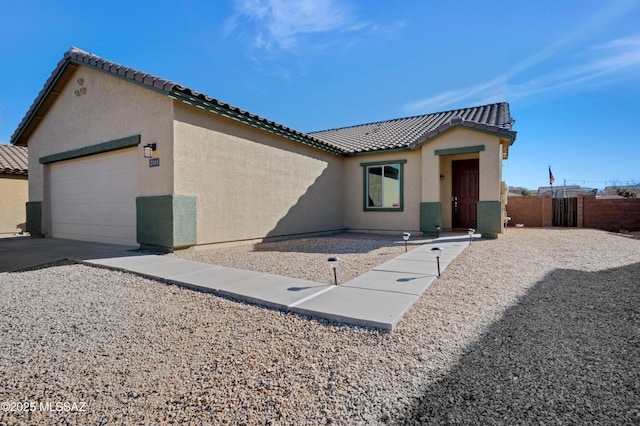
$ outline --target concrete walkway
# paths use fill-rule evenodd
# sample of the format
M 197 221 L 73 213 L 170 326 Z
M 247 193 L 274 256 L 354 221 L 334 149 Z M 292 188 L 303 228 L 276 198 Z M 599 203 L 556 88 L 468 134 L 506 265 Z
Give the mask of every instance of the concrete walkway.
M 58 260 L 66 259 L 87 264 L 135 273 L 144 276 L 168 281 L 179 285 L 283 310 L 344 323 L 392 330 L 407 311 L 437 277 L 437 263 L 432 247 L 441 247 L 440 268 L 443 272 L 451 261 L 469 245 L 469 238 L 461 234 L 445 234 L 439 238 L 401 255 L 352 280 L 338 286 L 321 284 L 309 281 L 191 261 L 165 256 L 136 252 L 134 247 L 120 246 L 87 242 L 56 239 L 13 238 L 0 240 L 0 271 L 15 271 Z

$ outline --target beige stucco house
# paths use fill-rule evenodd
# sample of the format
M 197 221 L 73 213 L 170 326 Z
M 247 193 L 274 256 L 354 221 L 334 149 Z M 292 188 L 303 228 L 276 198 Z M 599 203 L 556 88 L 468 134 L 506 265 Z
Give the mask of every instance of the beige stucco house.
M 306 134 L 224 103 L 186 87 L 73 48 L 65 54 L 12 137 L 12 144 L 29 147 L 29 200 L 27 210 L 29 231 L 47 236 L 171 249 L 235 241 L 319 234 L 345 230 L 377 232 L 435 232 L 438 225 L 444 229 L 473 227 L 483 234 L 494 236 L 502 232 L 503 201 L 502 162 L 515 138 L 507 102 Z
M 4 144 L 0 144 L 0 236 L 19 234 L 23 233 L 26 227 L 25 204 L 28 200 L 28 153 L 26 147 Z

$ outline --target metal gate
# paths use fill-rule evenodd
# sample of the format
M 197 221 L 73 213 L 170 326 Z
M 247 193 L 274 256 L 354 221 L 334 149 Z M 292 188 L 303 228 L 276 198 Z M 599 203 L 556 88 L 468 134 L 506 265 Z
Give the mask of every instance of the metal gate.
M 577 227 L 577 198 L 552 198 L 552 213 L 553 217 L 552 224 L 553 226 L 568 227 Z

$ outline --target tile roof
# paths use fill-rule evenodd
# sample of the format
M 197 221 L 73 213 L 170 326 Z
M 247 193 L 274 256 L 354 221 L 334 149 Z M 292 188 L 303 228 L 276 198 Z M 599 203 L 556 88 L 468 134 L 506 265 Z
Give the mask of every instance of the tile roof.
M 0 173 L 26 175 L 28 174 L 28 151 L 26 147 L 9 145 L 7 144 L 0 144 Z
M 332 144 L 318 139 L 301 132 L 241 109 L 179 84 L 145 72 L 118 64 L 72 46 L 59 62 L 11 138 L 10 143 L 17 145 L 26 145 L 28 137 L 45 113 L 48 108 L 55 100 L 57 93 L 54 89 L 55 85 L 66 83 L 64 71 L 69 67 L 75 68 L 80 65 L 89 66 L 118 76 L 163 92 L 175 99 L 191 104 L 195 104 L 216 113 L 280 135 L 317 148 L 337 154 L 342 154 L 341 150 Z
M 390 120 L 341 128 L 308 133 L 317 138 L 341 147 L 344 152 L 352 154 L 366 152 L 395 149 L 414 149 L 431 139 L 448 130 L 455 127 L 462 127 L 494 133 L 514 142 L 517 132 L 510 130 L 514 121 L 510 115 L 509 104 L 504 102 L 417 116 Z
M 70 79 L 71 73 L 64 73 L 67 68 L 75 68 L 81 65 L 93 67 L 165 93 L 171 98 L 201 107 L 207 110 L 310 146 L 340 155 L 348 155 L 385 150 L 402 149 L 415 149 L 432 138 L 454 127 L 461 127 L 488 132 L 501 136 L 513 143 L 517 132 L 510 130 L 514 120 L 510 117 L 509 106 L 506 102 L 373 123 L 309 133 L 303 133 L 233 106 L 169 80 L 106 60 L 88 52 L 72 47 L 59 62 L 11 138 L 11 144 L 26 146 L 29 137 L 58 95 L 56 88 L 61 87 Z

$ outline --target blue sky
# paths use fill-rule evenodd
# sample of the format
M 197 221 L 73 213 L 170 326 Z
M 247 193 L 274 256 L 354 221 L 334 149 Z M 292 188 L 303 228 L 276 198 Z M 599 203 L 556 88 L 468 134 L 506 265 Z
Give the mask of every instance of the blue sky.
M 161 76 L 300 131 L 314 131 L 508 100 L 518 136 L 503 167 L 506 184 L 534 189 L 548 184 L 547 166 L 551 166 L 558 186 L 564 182 L 597 188 L 612 184 L 640 183 L 640 0 L 468 1 L 236 0 L 128 2 L 41 1 L 0 1 L 0 74 L 4 82 L 0 97 L 0 141 L 6 144 L 64 52 L 74 46 L 116 62 Z

